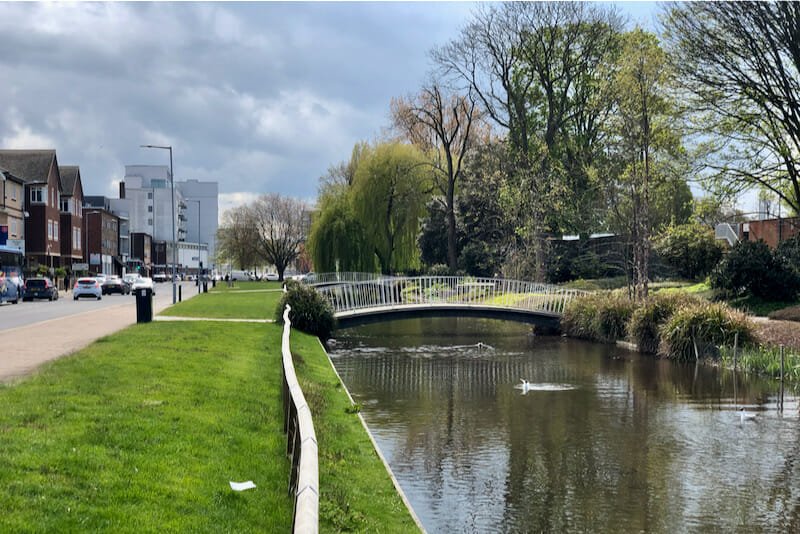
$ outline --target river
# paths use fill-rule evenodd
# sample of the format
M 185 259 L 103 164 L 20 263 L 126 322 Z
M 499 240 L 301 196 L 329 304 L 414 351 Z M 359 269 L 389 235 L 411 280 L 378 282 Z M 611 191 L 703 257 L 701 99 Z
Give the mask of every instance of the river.
M 424 527 L 430 532 L 674 532 L 703 531 L 800 532 L 800 423 L 797 397 L 786 392 L 783 411 L 778 410 L 779 387 L 776 382 L 752 379 L 710 366 L 684 365 L 640 355 L 611 346 L 530 334 L 530 326 L 510 322 L 460 318 L 398 320 L 338 331 L 328 353 L 357 403 L 370 429 Z M 741 407 L 756 416 L 754 420 L 742 420 Z M 528 391 L 521 389 L 522 378 L 531 384 Z

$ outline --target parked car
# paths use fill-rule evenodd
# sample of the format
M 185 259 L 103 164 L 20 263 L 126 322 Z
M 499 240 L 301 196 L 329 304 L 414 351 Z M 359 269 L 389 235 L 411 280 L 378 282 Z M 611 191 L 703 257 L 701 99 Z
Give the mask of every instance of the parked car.
M 134 283 L 141 276 L 137 273 L 127 273 L 121 278 L 131 287 L 132 287 Z
M 49 278 L 41 277 L 37 278 L 29 278 L 24 285 L 24 292 L 23 301 L 31 301 L 35 299 L 46 299 L 50 301 L 57 300 L 59 296 L 59 293 L 57 288 Z
M 102 294 L 107 294 L 118 293 L 122 295 L 130 294 L 132 285 L 115 275 L 109 275 L 101 285 Z
M 266 280 L 271 281 L 278 281 L 279 279 L 279 275 L 276 273 L 270 272 L 266 274 Z
M 140 277 L 133 283 L 132 290 L 134 293 L 138 290 L 144 288 L 150 288 L 152 291 L 153 296 L 156 294 L 153 281 L 150 277 Z
M 74 300 L 77 300 L 82 297 L 93 297 L 100 301 L 102 297 L 102 288 L 101 284 L 96 277 L 82 277 L 77 279 L 73 287 L 72 295 Z
M 153 282 L 158 283 L 163 283 L 168 281 L 170 277 L 166 274 L 162 273 L 157 273 L 152 276 L 152 278 Z

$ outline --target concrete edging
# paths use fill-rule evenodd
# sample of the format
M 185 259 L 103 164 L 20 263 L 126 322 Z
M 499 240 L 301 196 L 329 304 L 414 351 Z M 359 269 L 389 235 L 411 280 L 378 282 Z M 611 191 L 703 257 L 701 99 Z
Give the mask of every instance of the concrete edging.
M 357 415 L 371 442 L 375 451 L 383 464 L 396 490 L 418 528 L 423 533 L 427 533 L 400 485 L 386 459 L 382 453 L 374 437 L 360 412 Z M 332 369 L 352 405 L 356 405 L 352 396 L 335 367 L 322 342 L 318 340 L 321 348 L 325 354 Z

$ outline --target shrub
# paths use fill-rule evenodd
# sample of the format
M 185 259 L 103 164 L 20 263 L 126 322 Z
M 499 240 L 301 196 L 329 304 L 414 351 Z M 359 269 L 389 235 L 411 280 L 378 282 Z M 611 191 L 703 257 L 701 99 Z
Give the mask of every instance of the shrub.
M 718 263 L 722 256 L 722 247 L 716 240 L 712 230 L 698 223 L 669 226 L 654 240 L 654 249 L 681 277 L 695 280 L 706 277 Z
M 427 274 L 431 276 L 449 276 L 453 274 L 448 266 L 444 264 L 433 264 L 428 269 Z
M 800 306 L 793 306 L 771 312 L 768 316 L 771 319 L 777 320 L 792 321 L 800 322 Z
M 287 290 L 280 300 L 275 313 L 275 321 L 279 324 L 283 324 L 283 313 L 287 303 L 291 306 L 290 318 L 293 327 L 304 332 L 326 339 L 330 337 L 335 327 L 335 319 L 333 309 L 329 302 L 314 288 L 295 281 L 287 281 L 286 286 Z
M 800 270 L 800 233 L 790 238 L 780 242 L 775 252 L 775 256 L 784 260 L 789 266 L 793 266 L 794 270 Z
M 686 293 L 680 292 L 655 293 L 642 305 L 636 308 L 633 312 L 627 326 L 627 333 L 630 340 L 638 345 L 640 353 L 657 354 L 660 343 L 660 327 L 671 317 L 675 310 L 682 306 L 687 306 L 699 303 L 698 299 Z
M 679 360 L 692 360 L 696 358 L 695 345 L 700 356 L 704 356 L 708 347 L 729 346 L 733 345 L 735 336 L 738 331 L 740 345 L 754 341 L 754 326 L 745 314 L 720 303 L 697 302 L 678 307 L 671 316 L 660 328 L 661 343 L 659 353 L 667 357 Z
M 754 242 L 744 241 L 737 244 L 712 273 L 710 280 L 713 288 L 718 290 L 726 297 L 749 295 L 769 300 L 792 301 L 800 290 L 800 274 L 788 265 L 782 257 L 774 255 L 763 241 Z
M 627 323 L 634 308 L 634 303 L 621 293 L 617 292 L 605 292 L 582 296 L 569 303 L 562 318 L 562 331 L 569 336 L 603 342 L 612 343 L 624 337 Z

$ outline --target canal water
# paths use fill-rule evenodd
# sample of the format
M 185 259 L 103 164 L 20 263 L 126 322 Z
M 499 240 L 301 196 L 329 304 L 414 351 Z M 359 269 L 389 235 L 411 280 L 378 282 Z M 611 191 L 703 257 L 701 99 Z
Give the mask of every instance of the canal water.
M 800 424 L 797 397 L 786 391 L 783 412 L 778 410 L 779 386 L 773 381 L 749 379 L 720 369 L 657 360 L 613 347 L 554 337 L 533 336 L 529 326 L 510 322 L 460 318 L 399 320 L 338 331 L 330 346 L 330 357 L 356 401 L 361 404 L 364 418 L 424 527 L 432 532 L 800 532 Z M 741 407 L 756 417 L 742 421 Z M 527 390 L 521 388 L 523 378 L 530 384 Z

